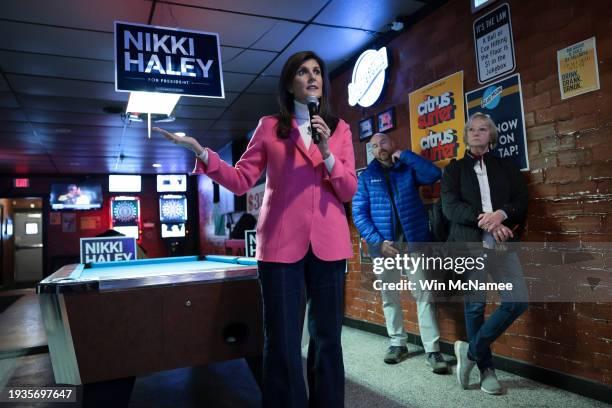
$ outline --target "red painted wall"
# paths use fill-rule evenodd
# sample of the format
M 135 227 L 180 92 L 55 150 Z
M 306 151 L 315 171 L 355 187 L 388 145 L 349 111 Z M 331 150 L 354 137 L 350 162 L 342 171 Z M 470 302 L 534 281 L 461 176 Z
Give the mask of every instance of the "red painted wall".
M 76 211 L 76 232 L 62 232 L 62 225 L 50 225 L 50 213 L 48 206 L 50 184 L 54 182 L 66 182 L 85 179 L 85 177 L 74 176 L 68 177 L 30 176 L 30 189 L 13 189 L 13 176 L 0 176 L 0 197 L 30 196 L 42 196 L 46 201 L 47 205 L 46 222 L 45 226 L 46 236 L 45 246 L 47 251 L 45 276 L 67 262 L 79 261 L 79 238 L 92 237 L 108 229 L 110 220 L 109 209 L 111 193 L 108 192 L 108 176 L 88 176 L 87 181 L 101 182 L 104 199 L 103 209 L 98 210 Z M 112 195 L 137 195 L 140 199 L 141 211 L 143 224 L 149 222 L 154 224 L 152 228 L 143 228 L 141 245 L 147 253 L 147 257 L 151 258 L 171 256 L 170 252 L 166 242 L 162 239 L 159 218 L 159 194 L 156 190 L 156 175 L 144 175 L 142 179 L 142 192 L 137 194 L 123 193 L 112 193 Z M 189 255 L 197 253 L 198 234 L 195 227 L 197 220 L 197 209 L 195 199 L 195 177 L 188 177 L 188 215 L 187 236 L 181 250 L 177 255 Z M 100 228 L 89 230 L 81 230 L 81 217 L 100 216 Z

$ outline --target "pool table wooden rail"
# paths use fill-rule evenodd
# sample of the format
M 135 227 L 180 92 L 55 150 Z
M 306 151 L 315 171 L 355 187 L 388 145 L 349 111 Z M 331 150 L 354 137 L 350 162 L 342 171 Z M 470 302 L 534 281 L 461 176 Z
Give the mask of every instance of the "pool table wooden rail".
M 119 289 L 78 291 L 51 289 L 52 285 L 39 287 L 41 305 L 56 382 L 62 384 L 83 384 L 171 369 L 245 357 L 259 357 L 263 347 L 262 310 L 256 267 L 246 267 L 234 271 L 185 274 L 170 282 L 137 285 L 133 282 Z M 45 280 L 66 277 L 75 265 L 67 265 Z M 71 284 L 56 281 L 59 286 Z

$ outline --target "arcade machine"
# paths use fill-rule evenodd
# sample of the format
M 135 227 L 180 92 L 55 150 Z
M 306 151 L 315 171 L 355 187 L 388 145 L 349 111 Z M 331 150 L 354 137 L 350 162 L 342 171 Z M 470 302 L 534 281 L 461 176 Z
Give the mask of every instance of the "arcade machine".
M 140 200 L 138 197 L 132 196 L 117 196 L 111 197 L 110 214 L 110 228 L 115 230 L 123 234 L 128 237 L 134 237 L 140 245 L 141 241 L 141 223 Z
M 161 236 L 170 250 L 170 256 L 181 256 L 184 250 L 185 245 L 187 214 L 187 197 L 183 194 L 161 194 L 159 200 Z M 186 175 L 157 175 L 157 191 L 163 193 L 186 192 Z

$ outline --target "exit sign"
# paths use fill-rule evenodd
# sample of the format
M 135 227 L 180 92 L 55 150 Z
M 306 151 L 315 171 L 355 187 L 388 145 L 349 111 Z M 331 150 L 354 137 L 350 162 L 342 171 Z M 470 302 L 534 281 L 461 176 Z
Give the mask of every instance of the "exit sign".
M 14 187 L 17 188 L 29 188 L 30 184 L 29 179 L 27 178 L 15 178 L 14 181 Z

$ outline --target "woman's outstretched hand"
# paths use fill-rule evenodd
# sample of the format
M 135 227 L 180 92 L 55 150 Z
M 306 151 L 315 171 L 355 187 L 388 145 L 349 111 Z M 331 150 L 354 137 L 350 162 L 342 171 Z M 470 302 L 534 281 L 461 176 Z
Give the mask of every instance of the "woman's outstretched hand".
M 152 130 L 162 134 L 163 136 L 171 142 L 186 148 L 192 151 L 197 155 L 200 155 L 204 150 L 204 149 L 195 138 L 188 136 L 178 136 L 171 132 L 169 132 L 164 129 L 156 127 L 153 127 Z

